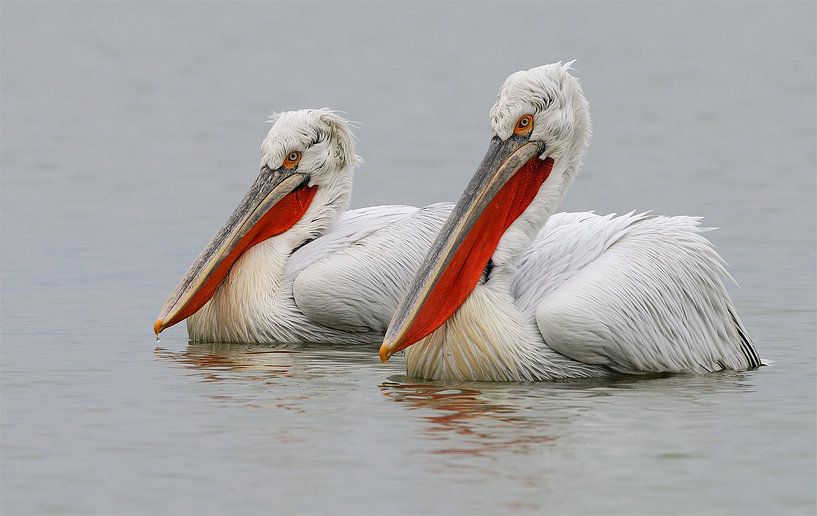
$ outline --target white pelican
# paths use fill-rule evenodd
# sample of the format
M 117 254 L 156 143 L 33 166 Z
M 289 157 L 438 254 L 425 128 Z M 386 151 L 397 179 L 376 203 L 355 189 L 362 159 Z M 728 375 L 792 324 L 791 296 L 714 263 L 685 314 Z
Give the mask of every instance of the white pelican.
M 505 81 L 489 114 L 493 138 L 480 167 L 464 192 L 396 310 L 379 353 L 382 360 L 405 348 L 408 376 L 431 379 L 479 381 L 533 381 L 623 373 L 695 372 L 751 369 L 762 364 L 748 337 L 721 280 L 727 274 L 723 261 L 703 234 L 696 217 L 659 217 L 632 213 L 617 217 L 582 213 L 551 216 L 580 167 L 591 131 L 589 109 L 578 81 L 568 73 L 571 64 L 557 63 L 515 73 Z
M 189 339 L 195 342 L 233 342 L 258 343 L 306 341 L 339 343 L 350 342 L 379 343 L 400 297 L 451 209 L 450 205 L 434 205 L 419 209 L 408 206 L 380 206 L 346 212 L 351 196 L 353 172 L 360 158 L 355 154 L 354 139 L 347 121 L 328 109 L 279 113 L 272 118 L 273 125 L 263 143 L 260 174 L 234 213 L 190 267 L 166 301 L 154 325 L 155 334 L 187 318 Z M 410 246 L 400 245 L 405 240 L 412 242 Z

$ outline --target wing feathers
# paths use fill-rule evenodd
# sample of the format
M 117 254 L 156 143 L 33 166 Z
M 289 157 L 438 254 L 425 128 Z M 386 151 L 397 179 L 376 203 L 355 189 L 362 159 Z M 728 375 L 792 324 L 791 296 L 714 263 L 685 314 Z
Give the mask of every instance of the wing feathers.
M 558 264 L 555 273 L 545 272 L 547 288 L 525 288 L 521 282 L 518 286 L 520 307 L 534 307 L 536 321 L 548 346 L 565 355 L 579 361 L 607 366 L 625 373 L 664 372 L 702 372 L 726 369 L 741 370 L 760 366 L 760 359 L 737 318 L 721 278 L 728 276 L 725 263 L 702 233 L 699 219 L 690 217 L 662 217 L 632 213 L 619 217 L 588 217 L 545 228 L 542 242 L 534 243 L 537 255 L 527 257 L 520 268 L 520 275 L 529 279 L 536 270 L 541 274 L 550 259 Z M 567 240 L 555 239 L 556 234 L 563 234 Z
M 300 268 L 293 285 L 293 293 L 297 305 L 308 318 L 322 325 L 346 331 L 366 331 L 385 332 L 397 304 L 451 210 L 451 204 L 436 204 L 394 217 L 366 231 L 357 231 L 354 236 L 336 235 L 338 241 L 331 246 L 331 251 L 313 257 L 309 264 Z

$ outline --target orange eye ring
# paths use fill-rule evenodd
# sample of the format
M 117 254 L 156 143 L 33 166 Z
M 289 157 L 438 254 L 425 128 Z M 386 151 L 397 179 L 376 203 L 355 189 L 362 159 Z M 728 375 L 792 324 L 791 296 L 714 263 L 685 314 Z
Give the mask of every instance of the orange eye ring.
M 283 165 L 284 169 L 291 169 L 297 166 L 301 158 L 301 152 L 297 151 L 291 151 L 284 160 Z
M 514 129 L 514 134 L 517 135 L 522 136 L 530 134 L 533 129 L 534 124 L 534 120 L 532 115 L 528 114 L 520 117 L 518 120 Z

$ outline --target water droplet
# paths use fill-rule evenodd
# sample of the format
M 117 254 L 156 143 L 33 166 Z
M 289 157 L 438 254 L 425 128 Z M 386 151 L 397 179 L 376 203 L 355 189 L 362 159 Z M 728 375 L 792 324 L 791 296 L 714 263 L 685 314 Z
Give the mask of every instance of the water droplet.
M 159 341 L 160 343 L 160 338 L 157 334 L 156 339 L 157 344 Z

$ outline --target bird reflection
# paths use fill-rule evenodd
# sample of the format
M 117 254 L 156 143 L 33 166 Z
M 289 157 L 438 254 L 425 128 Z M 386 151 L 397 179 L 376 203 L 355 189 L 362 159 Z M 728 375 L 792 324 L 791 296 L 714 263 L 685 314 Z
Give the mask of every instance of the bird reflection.
M 175 352 L 158 347 L 153 351 L 157 359 L 174 361 L 202 376 L 205 381 L 218 381 L 240 377 L 245 379 L 270 381 L 278 378 L 291 376 L 291 369 L 294 361 L 293 355 L 299 352 L 294 347 L 282 346 L 265 346 L 219 343 L 192 343 L 183 351 Z
M 427 430 L 431 437 L 444 442 L 445 446 L 433 450 L 437 454 L 454 454 L 483 455 L 495 452 L 525 453 L 534 445 L 551 442 L 554 438 L 546 434 L 543 427 L 520 413 L 520 408 L 512 397 L 508 397 L 509 404 L 490 401 L 481 390 L 470 386 L 455 386 L 432 383 L 405 383 L 391 379 L 379 386 L 386 399 L 405 405 L 410 410 L 429 412 L 421 417 L 429 424 Z
M 261 380 L 270 385 L 285 380 L 307 381 L 327 376 L 342 375 L 363 366 L 379 365 L 372 358 L 372 351 L 358 346 L 347 346 L 339 345 L 329 349 L 322 345 L 311 343 L 268 344 L 208 343 L 198 343 L 190 342 L 184 351 L 173 351 L 158 347 L 153 352 L 157 359 L 171 361 L 191 370 L 206 381 L 236 380 L 245 381 Z

